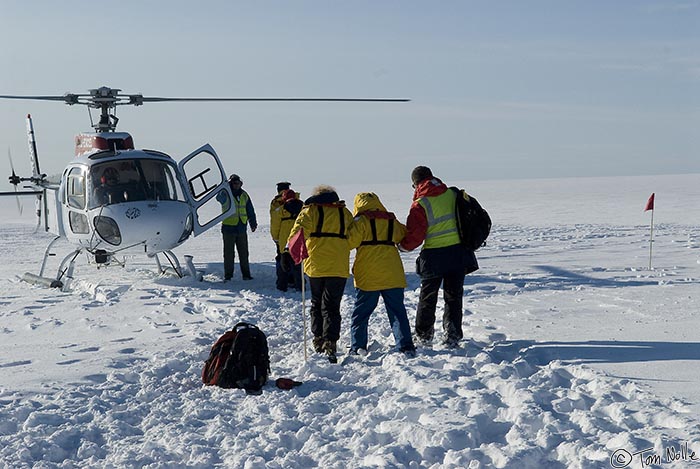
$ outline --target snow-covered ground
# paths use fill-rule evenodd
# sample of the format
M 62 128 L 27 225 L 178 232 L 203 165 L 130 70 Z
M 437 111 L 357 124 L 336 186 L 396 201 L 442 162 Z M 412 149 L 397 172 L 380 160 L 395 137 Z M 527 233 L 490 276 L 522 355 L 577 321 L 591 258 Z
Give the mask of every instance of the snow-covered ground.
M 260 214 L 260 229 L 250 237 L 253 282 L 222 283 L 221 237 L 216 229 L 186 243 L 176 252 L 193 255 L 197 268 L 207 271 L 203 282 L 155 276 L 147 259 L 134 259 L 124 268 L 95 269 L 80 263 L 70 292 L 33 287 L 17 279 L 26 271 L 37 272 L 49 235 L 32 235 L 31 202 L 25 200 L 25 216 L 17 217 L 12 200 L 3 203 L 0 235 L 0 467 L 165 467 L 320 468 L 639 467 L 654 461 L 666 467 L 686 467 L 700 450 L 700 249 L 700 175 L 473 182 L 460 183 L 489 209 L 495 224 L 487 246 L 478 252 L 481 269 L 468 277 L 465 286 L 465 342 L 459 350 L 421 349 L 413 360 L 390 351 L 394 341 L 382 306 L 370 321 L 370 352 L 366 358 L 342 357 L 338 366 L 312 353 L 304 362 L 301 295 L 274 289 L 274 254 L 266 212 L 274 187 L 249 190 Z M 202 386 L 199 372 L 214 340 L 241 319 L 257 323 L 269 337 L 273 377 L 291 377 L 305 384 L 288 392 L 268 383 L 261 396 Z M 413 193 L 409 185 L 337 186 L 339 194 L 349 202 L 360 189 L 377 191 L 389 209 L 404 219 Z M 416 253 L 403 255 L 407 273 L 406 305 L 413 322 L 420 283 L 412 268 Z M 653 270 L 649 270 L 649 213 L 642 212 L 650 192 L 656 192 Z M 350 281 L 343 302 L 342 352 L 349 343 L 349 315 L 354 299 Z M 69 248 L 57 244 L 57 258 Z

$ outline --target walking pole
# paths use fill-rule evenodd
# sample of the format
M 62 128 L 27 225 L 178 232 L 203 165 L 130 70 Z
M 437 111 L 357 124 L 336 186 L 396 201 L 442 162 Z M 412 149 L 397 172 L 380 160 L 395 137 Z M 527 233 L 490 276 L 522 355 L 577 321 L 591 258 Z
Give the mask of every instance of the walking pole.
M 305 289 L 304 268 L 304 264 L 302 259 L 301 266 L 301 278 L 302 284 L 301 288 L 302 290 L 302 306 L 303 326 L 304 332 L 303 330 L 304 342 L 304 359 L 306 363 L 308 359 L 307 344 L 307 334 L 306 319 L 305 296 Z

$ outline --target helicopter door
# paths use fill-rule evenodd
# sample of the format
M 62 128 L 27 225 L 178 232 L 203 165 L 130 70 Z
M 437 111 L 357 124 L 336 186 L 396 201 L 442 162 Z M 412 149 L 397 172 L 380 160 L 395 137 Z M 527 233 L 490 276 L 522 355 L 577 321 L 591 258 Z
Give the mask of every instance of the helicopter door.
M 186 157 L 178 163 L 178 167 L 185 180 L 186 186 L 186 196 L 193 209 L 193 234 L 197 236 L 235 213 L 236 207 L 231 202 L 233 198 L 224 170 L 219 159 L 211 145 L 206 144 Z

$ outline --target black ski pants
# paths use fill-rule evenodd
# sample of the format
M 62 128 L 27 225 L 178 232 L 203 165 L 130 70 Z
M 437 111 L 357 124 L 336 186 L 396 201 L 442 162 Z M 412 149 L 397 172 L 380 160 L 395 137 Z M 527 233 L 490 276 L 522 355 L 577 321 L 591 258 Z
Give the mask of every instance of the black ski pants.
M 457 271 L 446 274 L 440 277 L 422 279 L 419 300 L 416 313 L 415 332 L 419 339 L 429 341 L 434 337 L 434 326 L 436 318 L 436 309 L 439 290 L 442 284 L 445 306 L 443 316 L 444 340 L 459 340 L 463 339 L 462 322 L 463 312 L 464 272 Z
M 226 279 L 231 279 L 234 271 L 235 254 L 234 247 L 238 252 L 241 272 L 243 279 L 251 276 L 249 264 L 249 250 L 248 246 L 247 231 L 239 233 L 223 232 L 224 275 Z
M 341 323 L 340 306 L 347 278 L 341 277 L 317 277 L 315 278 L 309 278 L 311 294 L 311 306 L 310 310 L 311 320 L 311 328 L 314 338 L 321 338 L 335 343 L 339 340 Z

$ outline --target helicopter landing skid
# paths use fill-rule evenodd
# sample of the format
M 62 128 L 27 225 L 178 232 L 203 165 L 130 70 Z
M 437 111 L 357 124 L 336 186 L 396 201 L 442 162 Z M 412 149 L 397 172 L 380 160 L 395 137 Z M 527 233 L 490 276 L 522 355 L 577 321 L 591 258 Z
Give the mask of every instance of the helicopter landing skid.
M 73 265 L 75 258 L 80 252 L 80 250 L 75 251 L 65 257 L 61 264 L 57 277 L 53 278 L 44 277 L 44 272 L 47 260 L 49 256 L 53 256 L 56 255 L 50 252 L 51 246 L 62 237 L 56 236 L 49 244 L 46 249 L 43 257 L 39 275 L 28 272 L 23 275 L 22 280 L 28 283 L 53 288 L 58 288 L 65 289 L 67 286 L 67 282 L 60 281 L 64 274 L 67 273 L 67 279 L 72 280 Z M 62 271 L 62 267 L 71 256 L 73 257 L 70 262 L 69 269 Z
M 199 281 L 203 281 L 203 272 L 197 271 L 193 263 L 193 257 L 190 255 L 185 255 L 185 261 L 186 269 L 182 268 L 176 255 L 172 251 L 169 250 L 165 251 L 161 251 L 170 264 L 170 267 L 163 268 L 157 253 L 153 255 L 156 261 L 158 269 L 161 275 L 171 275 L 173 274 L 180 278 L 187 276 L 191 276 Z
M 153 256 L 156 262 L 158 270 L 161 275 L 172 275 L 173 273 L 179 278 L 183 278 L 183 272 L 178 259 L 176 255 L 171 251 L 168 250 L 160 252 L 163 254 L 170 264 L 170 267 L 164 268 L 160 262 L 159 253 L 155 253 Z

